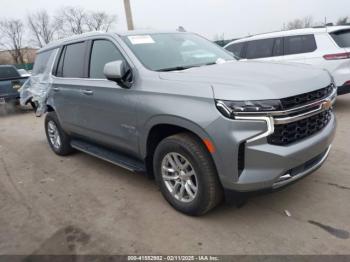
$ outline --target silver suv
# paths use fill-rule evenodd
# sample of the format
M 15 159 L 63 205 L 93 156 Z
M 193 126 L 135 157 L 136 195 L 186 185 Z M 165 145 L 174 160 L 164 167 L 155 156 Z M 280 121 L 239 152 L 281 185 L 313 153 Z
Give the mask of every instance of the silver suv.
M 68 155 L 76 149 L 137 172 L 145 172 L 154 176 L 164 197 L 176 209 L 189 215 L 202 215 L 213 208 L 232 192 L 248 192 L 266 189 L 277 189 L 295 181 L 318 169 L 327 158 L 335 131 L 335 117 L 331 109 L 337 92 L 329 72 L 307 66 L 259 62 L 238 63 L 230 53 L 196 34 L 179 32 L 143 32 L 116 34 L 92 33 L 61 41 L 45 47 L 39 51 L 33 74 L 38 75 L 46 71 L 50 72 L 45 78 L 48 94 L 43 93 L 38 101 L 43 101 L 46 113 L 45 128 L 48 141 L 53 151 L 59 155 Z

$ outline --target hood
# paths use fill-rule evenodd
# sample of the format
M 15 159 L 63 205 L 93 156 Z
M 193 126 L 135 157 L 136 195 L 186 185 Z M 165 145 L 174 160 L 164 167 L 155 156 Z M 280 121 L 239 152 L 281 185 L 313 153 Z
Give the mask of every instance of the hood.
M 326 71 L 321 69 L 317 69 L 307 65 L 258 62 L 249 61 L 247 62 L 231 62 L 209 66 L 197 67 L 182 71 L 160 73 L 160 78 L 165 80 L 198 83 L 206 83 L 212 86 L 215 98 L 225 100 L 251 100 L 274 99 L 279 99 L 313 91 L 328 86 L 331 82 L 330 74 Z

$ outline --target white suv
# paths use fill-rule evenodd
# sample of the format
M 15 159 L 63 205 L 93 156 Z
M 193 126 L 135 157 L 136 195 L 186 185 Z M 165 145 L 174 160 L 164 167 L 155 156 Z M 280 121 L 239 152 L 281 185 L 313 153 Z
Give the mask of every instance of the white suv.
M 292 62 L 309 64 L 321 68 L 327 69 L 333 76 L 338 87 L 338 95 L 350 93 L 350 26 L 331 26 L 333 27 L 313 28 L 301 29 L 295 30 L 276 32 L 253 36 L 234 41 L 225 46 L 225 49 L 233 53 L 243 61 L 251 59 L 265 61 Z

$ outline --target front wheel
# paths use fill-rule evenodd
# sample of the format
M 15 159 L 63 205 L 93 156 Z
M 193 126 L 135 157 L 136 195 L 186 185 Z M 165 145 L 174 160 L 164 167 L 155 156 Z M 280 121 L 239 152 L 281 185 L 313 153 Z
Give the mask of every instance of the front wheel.
M 159 183 L 161 191 L 166 200 L 177 210 L 186 214 L 197 216 L 204 214 L 219 204 L 223 197 L 223 191 L 220 184 L 214 163 L 209 153 L 204 145 L 198 138 L 191 134 L 185 133 L 181 133 L 164 139 L 158 146 L 155 152 L 154 159 L 154 168 L 157 181 Z

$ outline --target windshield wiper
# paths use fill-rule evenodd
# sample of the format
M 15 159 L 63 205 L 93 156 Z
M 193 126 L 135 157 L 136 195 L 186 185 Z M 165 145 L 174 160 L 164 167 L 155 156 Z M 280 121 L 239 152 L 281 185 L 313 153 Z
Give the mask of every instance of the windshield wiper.
M 176 66 L 178 67 L 174 67 L 162 69 L 157 70 L 157 71 L 162 72 L 177 71 L 185 70 L 195 67 L 193 66 Z

